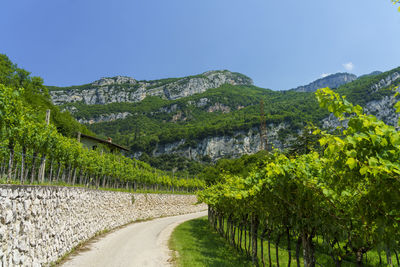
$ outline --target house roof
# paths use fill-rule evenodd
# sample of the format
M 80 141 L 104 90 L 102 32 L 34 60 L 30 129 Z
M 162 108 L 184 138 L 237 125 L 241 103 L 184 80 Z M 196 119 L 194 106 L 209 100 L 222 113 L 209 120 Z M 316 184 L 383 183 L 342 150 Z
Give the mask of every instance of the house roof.
M 83 134 L 81 134 L 81 138 L 85 138 L 94 140 L 100 143 L 103 143 L 109 146 L 115 147 L 121 150 L 129 151 L 130 150 L 126 148 L 117 144 L 95 137 Z

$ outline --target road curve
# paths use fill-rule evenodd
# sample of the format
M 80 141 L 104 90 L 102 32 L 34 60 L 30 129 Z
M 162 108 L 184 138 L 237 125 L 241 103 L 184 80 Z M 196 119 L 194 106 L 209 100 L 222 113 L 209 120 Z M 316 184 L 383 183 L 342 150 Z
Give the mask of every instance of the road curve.
M 168 262 L 169 258 L 168 240 L 174 228 L 185 221 L 200 217 L 207 215 L 206 211 L 202 212 L 176 216 L 156 219 L 149 221 L 131 224 L 119 230 L 112 232 L 94 243 L 89 245 L 89 250 L 81 252 L 71 258 L 61 266 L 68 267 L 103 267 L 116 267 L 167 266 L 171 266 Z

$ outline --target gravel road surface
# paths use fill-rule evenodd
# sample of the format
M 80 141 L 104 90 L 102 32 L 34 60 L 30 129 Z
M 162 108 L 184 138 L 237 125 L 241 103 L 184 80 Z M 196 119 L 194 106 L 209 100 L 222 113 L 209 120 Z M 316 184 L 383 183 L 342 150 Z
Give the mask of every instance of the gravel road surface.
M 88 245 L 88 250 L 84 251 L 80 251 L 77 255 L 74 255 L 66 262 L 61 266 L 70 267 L 103 267 L 126 267 L 133 266 L 137 267 L 148 266 L 169 266 L 170 252 L 168 248 L 168 241 L 174 228 L 185 221 L 208 215 L 206 211 L 202 212 L 176 216 L 156 219 L 144 222 L 134 223 L 116 231 L 108 234 L 97 241 Z

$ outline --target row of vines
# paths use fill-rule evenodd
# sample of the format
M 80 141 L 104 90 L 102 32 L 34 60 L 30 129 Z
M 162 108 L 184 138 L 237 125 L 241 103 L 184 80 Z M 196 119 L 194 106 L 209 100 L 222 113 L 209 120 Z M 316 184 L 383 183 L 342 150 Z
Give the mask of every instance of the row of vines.
M 277 152 L 268 154 L 262 167 L 256 168 L 245 177 L 226 174 L 223 181 L 212 185 L 199 193 L 200 199 L 209 204 L 209 222 L 239 250 L 245 250 L 257 265 L 279 266 L 279 257 L 278 248 L 283 244 L 288 256 L 287 266 L 293 265 L 311 267 L 315 266 L 372 265 L 370 254 L 379 255 L 380 262 L 385 262 L 390 266 L 399 265 L 398 253 L 400 248 L 400 133 L 393 127 L 388 125 L 371 115 L 365 115 L 361 106 L 354 106 L 345 99 L 329 89 L 325 88 L 317 91 L 316 96 L 321 106 L 333 113 L 342 125 L 332 132 L 326 132 L 315 128 L 314 133 L 322 137 L 319 141 L 321 149 L 301 155 L 285 155 Z M 316 253 L 325 253 L 330 263 L 317 262 Z M 275 246 L 277 256 L 272 256 L 270 245 L 271 241 Z M 268 242 L 267 249 L 262 241 Z
M 184 179 L 174 178 L 154 169 L 142 162 L 122 156 L 108 153 L 103 153 L 85 148 L 77 141 L 59 134 L 55 126 L 39 120 L 36 114 L 25 105 L 21 99 L 23 89 L 12 89 L 0 84 L 0 175 L 6 182 L 17 181 L 22 184 L 47 183 L 52 183 L 76 185 L 84 185 L 90 187 L 119 188 L 131 190 L 139 190 L 175 191 L 192 192 L 203 187 L 203 181 L 196 179 Z

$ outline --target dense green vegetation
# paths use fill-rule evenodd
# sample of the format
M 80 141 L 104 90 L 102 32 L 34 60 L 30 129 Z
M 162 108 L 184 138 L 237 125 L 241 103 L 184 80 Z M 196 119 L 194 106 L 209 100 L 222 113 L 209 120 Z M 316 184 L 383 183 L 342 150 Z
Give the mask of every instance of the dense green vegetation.
M 260 124 L 260 100 L 263 100 L 268 127 L 282 123 L 288 126 L 278 131 L 278 140 L 289 147 L 287 152 L 292 153 L 303 148 L 287 142 L 293 138 L 302 138 L 298 136 L 309 122 L 321 127 L 321 120 L 327 117 L 330 112 L 320 108 L 314 97 L 314 93 L 287 91 L 278 92 L 253 86 L 235 86 L 226 84 L 218 88 L 206 90 L 206 92 L 175 100 L 168 100 L 157 97 L 148 97 L 137 103 L 113 103 L 105 105 L 88 105 L 81 103 L 71 103 L 64 106 L 69 108 L 75 107 L 77 111 L 73 115 L 79 119 L 86 119 L 99 117 L 100 115 L 124 112 L 132 114 L 125 119 L 88 125 L 89 129 L 104 138 L 111 136 L 115 142 L 130 148 L 132 152 L 142 152 L 140 159 L 155 167 L 186 177 L 201 173 L 203 168 L 209 166 L 209 158 L 193 159 L 186 158 L 179 154 L 171 153 L 167 155 L 156 156 L 152 153 L 158 146 L 175 142 L 181 142 L 179 149 L 195 148 L 203 138 L 218 136 L 236 136 L 247 133 L 250 129 L 254 129 L 256 135 Z M 335 89 L 336 92 L 346 95 L 351 102 L 364 106 L 367 102 L 381 99 L 386 96 L 393 95 L 392 88 L 400 83 L 399 79 L 391 86 L 376 90 L 371 87 L 395 72 L 400 72 L 400 67 L 384 73 L 364 76 L 352 82 Z M 146 81 L 155 86 L 159 86 L 178 81 L 184 81 L 191 77 Z
M 264 101 L 267 125 L 285 123 L 289 127 L 278 132 L 279 141 L 287 144 L 287 136 L 298 137 L 299 130 L 303 129 L 310 121 L 319 127 L 322 119 L 327 117 L 329 112 L 319 107 L 313 93 L 305 93 L 290 91 L 283 91 L 279 92 L 260 88 L 253 86 L 234 86 L 226 84 L 219 88 L 207 90 L 203 93 L 180 99 L 171 101 L 157 97 L 149 97 L 138 103 L 115 103 L 104 105 L 87 105 L 80 103 L 67 104 L 76 107 L 78 111 L 73 115 L 79 118 L 91 118 L 106 114 L 125 112 L 132 113 L 126 119 L 94 124 L 87 126 L 102 137 L 112 136 L 115 141 L 129 147 L 133 151 L 144 151 L 140 159 L 157 168 L 178 173 L 183 176 L 194 175 L 200 171 L 203 163 L 207 167 L 208 159 L 184 159 L 180 154 L 172 154 L 156 157 L 151 153 L 159 145 L 184 140 L 180 148 L 195 147 L 201 139 L 213 136 L 230 136 L 237 135 L 241 131 L 245 132 L 251 129 L 258 129 L 260 122 L 260 100 Z M 393 94 L 392 87 L 399 84 L 399 79 L 390 87 L 373 90 L 372 85 L 376 84 L 395 72 L 400 72 L 400 67 L 381 74 L 362 77 L 335 90 L 348 96 L 350 101 L 362 106 L 373 100 L 379 100 L 386 96 Z M 225 112 L 218 110 L 210 113 L 210 109 L 218 105 L 225 107 Z M 293 152 L 297 144 L 290 144 L 289 152 Z
M 264 101 L 267 125 L 285 123 L 289 128 L 282 130 L 278 133 L 280 141 L 285 141 L 288 135 L 296 135 L 309 122 L 319 125 L 322 119 L 328 116 L 329 112 L 319 107 L 313 93 L 305 93 L 290 91 L 274 91 L 253 86 L 235 86 L 226 84 L 218 88 L 210 89 L 203 93 L 175 100 L 167 100 L 156 97 L 149 97 L 138 103 L 113 103 L 105 105 L 87 105 L 80 103 L 73 103 L 66 105 L 77 107 L 77 112 L 73 114 L 78 119 L 94 118 L 104 114 L 127 112 L 133 114 L 125 119 L 88 125 L 89 129 L 104 137 L 110 136 L 117 142 L 129 147 L 134 151 L 143 151 L 150 156 L 157 145 L 185 140 L 184 146 L 188 147 L 197 145 L 198 141 L 211 136 L 231 136 L 240 131 L 246 131 L 259 127 L 260 121 L 260 100 Z M 383 88 L 375 91 L 370 87 L 395 72 L 400 72 L 399 68 L 376 75 L 362 77 L 349 84 L 339 87 L 336 91 L 348 96 L 349 100 L 362 106 L 369 101 L 382 99 L 382 97 L 394 94 L 390 88 Z M 166 83 L 176 81 L 167 79 Z M 398 79 L 394 85 L 398 85 L 400 81 Z
M 238 266 L 252 266 L 252 263 L 245 257 L 235 253 L 234 249 L 227 244 L 224 239 L 219 236 L 216 232 L 211 232 L 206 218 L 201 218 L 186 222 L 178 226 L 173 232 L 170 241 L 169 247 L 177 254 L 175 258 L 177 266 L 194 266 L 198 267 L 203 266 L 225 267 Z
M 321 106 L 331 112 L 341 120 L 348 120 L 348 128 L 339 128 L 331 134 L 317 129 L 313 132 L 321 136 L 319 140 L 320 145 L 302 154 L 285 155 L 278 152 L 265 155 L 263 161 L 258 160 L 253 169 L 242 172 L 233 164 L 230 172 L 220 171 L 219 176 L 207 189 L 198 194 L 209 206 L 209 218 L 211 225 L 236 247 L 241 248 L 244 237 L 249 234 L 247 253 L 252 257 L 254 263 L 262 262 L 271 266 L 270 259 L 271 252 L 259 239 L 274 242 L 277 249 L 285 239 L 289 267 L 292 258 L 296 258 L 296 263 L 300 262 L 300 251 L 303 251 L 304 265 L 314 267 L 317 263 L 326 266 L 346 266 L 348 261 L 359 266 L 365 263 L 375 265 L 380 261 L 375 257 L 380 254 L 381 261 L 391 265 L 395 259 L 398 265 L 400 209 L 400 162 L 400 132 L 371 115 L 365 115 L 361 106 L 354 106 L 343 97 L 326 88 L 318 91 L 316 95 Z M 331 256 L 328 263 L 320 261 L 319 253 Z M 260 257 L 260 249 L 268 251 L 268 258 Z M 400 109 L 399 102 L 395 107 Z
M 30 107 L 26 106 L 22 96 L 24 89 L 14 89 L 0 84 L 0 148 L 1 176 L 6 175 L 8 180 L 18 180 L 22 183 L 49 182 L 62 182 L 74 185 L 78 183 L 89 186 L 134 189 L 172 190 L 177 189 L 191 191 L 202 187 L 202 182 L 196 179 L 184 179 L 172 178 L 142 162 L 121 156 L 88 149 L 84 147 L 74 139 L 60 135 L 53 124 L 48 125 L 41 120 L 41 114 L 33 113 Z M 51 164 L 45 164 L 47 158 Z
M 20 68 L 15 64 L 11 62 L 9 58 L 4 54 L 0 54 L 0 83 L 8 87 L 15 89 L 24 88 L 21 92 L 21 96 L 23 101 L 23 105 L 29 106 L 33 113 L 37 113 L 44 122 L 45 111 L 50 108 L 51 112 L 51 121 L 60 133 L 66 136 L 76 136 L 76 132 L 81 131 L 79 132 L 90 134 L 87 128 L 79 123 L 67 112 L 61 112 L 59 108 L 53 105 L 47 89 L 43 84 L 43 80 L 39 77 L 31 77 L 29 72 Z
M 87 131 L 67 113 L 62 113 L 51 104 L 46 88 L 42 84 L 42 79 L 35 77 L 30 77 L 28 72 L 18 68 L 8 60 L 6 56 L 2 55 L 0 64 L 0 180 L 4 179 L 8 183 L 17 181 L 22 184 L 48 183 L 92 186 L 98 188 L 123 188 L 127 190 L 177 190 L 187 192 L 197 190 L 203 186 L 203 182 L 197 179 L 181 179 L 176 176 L 172 177 L 165 173 L 155 169 L 140 161 L 113 154 L 93 150 L 89 150 L 76 140 L 76 131 Z M 45 109 L 55 110 L 56 115 L 50 119 L 49 125 L 45 121 Z
M 94 86 L 91 84 L 84 84 L 82 85 L 70 86 L 66 87 L 48 86 L 46 86 L 47 90 L 50 91 L 67 91 L 73 89 L 83 90 L 92 88 Z
M 350 83 L 343 85 L 335 91 L 343 95 L 346 95 L 348 100 L 356 104 L 363 106 L 368 102 L 375 100 L 381 100 L 384 96 L 393 95 L 393 90 L 391 90 L 394 86 L 398 86 L 400 83 L 399 79 L 393 83 L 391 87 L 383 88 L 377 91 L 372 89 L 372 85 L 379 83 L 381 80 L 385 79 L 390 75 L 396 72 L 400 73 L 400 67 L 399 67 L 392 70 L 376 75 L 360 77 L 360 78 Z
M 325 112 L 321 112 L 312 94 L 308 93 L 286 92 L 277 92 L 256 87 L 224 85 L 219 88 L 211 89 L 204 93 L 172 101 L 165 100 L 155 97 L 148 97 L 140 103 L 116 103 L 105 105 L 85 105 L 77 103 L 72 104 L 79 110 L 73 115 L 79 118 L 86 118 L 95 117 L 101 114 L 124 112 L 129 112 L 133 115 L 121 120 L 93 124 L 87 127 L 101 136 L 112 136 L 116 142 L 131 147 L 133 151 L 144 151 L 150 154 L 157 144 L 169 143 L 183 139 L 187 141 L 184 145 L 189 146 L 195 145 L 196 141 L 210 136 L 223 135 L 231 136 L 237 131 L 247 131 L 252 128 L 260 126 L 260 100 L 264 99 L 267 124 L 274 124 L 287 123 L 293 132 L 302 128 L 305 121 L 313 121 L 318 122 L 329 114 Z M 225 113 L 220 110 L 208 112 L 217 103 L 230 111 Z M 282 132 L 282 139 L 287 133 Z
M 255 266 L 251 262 L 250 254 L 251 252 L 251 246 L 249 249 L 250 231 L 244 227 L 233 233 L 236 242 L 228 239 L 229 235 L 226 234 L 228 230 L 226 219 L 224 222 L 224 229 L 210 227 L 209 222 L 205 219 L 201 218 L 186 222 L 179 226 L 175 229 L 170 240 L 170 249 L 176 251 L 175 259 L 178 266 Z M 279 263 L 280 266 L 288 266 L 290 260 L 292 266 L 302 266 L 304 261 L 302 252 L 299 256 L 299 265 L 297 259 L 292 257 L 294 251 L 289 251 L 287 240 L 281 237 L 278 243 L 277 236 L 271 234 L 269 239 L 258 237 L 258 254 L 262 257 L 261 264 L 269 266 L 275 266 Z M 317 265 L 327 267 L 334 266 L 331 256 L 327 253 L 325 241 L 320 237 L 315 237 L 315 254 Z M 372 250 L 365 254 L 365 266 L 385 266 L 387 259 L 382 251 Z M 346 267 L 350 267 L 354 266 L 355 258 L 350 256 L 343 260 L 341 266 Z M 295 248 L 297 244 L 297 240 L 291 240 L 290 248 Z M 392 262 L 396 262 L 396 256 L 392 254 Z M 239 264 L 235 259 L 240 259 Z M 221 234 L 224 238 L 217 236 Z M 229 249 L 229 245 L 234 246 Z M 227 258 L 229 262 L 225 262 Z
M 240 158 L 234 159 L 221 159 L 217 161 L 214 165 L 205 166 L 202 171 L 202 172 L 198 174 L 198 177 L 203 180 L 209 185 L 215 184 L 224 180 L 225 175 L 237 175 L 245 177 L 255 168 L 259 168 L 264 165 L 265 157 L 269 154 L 265 151 L 259 151 L 258 153 L 251 155 L 244 155 Z
M 191 160 L 181 155 L 172 153 L 170 154 L 163 154 L 159 156 L 150 156 L 146 153 L 144 153 L 140 156 L 140 160 L 149 164 L 153 167 L 159 169 L 172 173 L 172 175 L 176 175 L 180 177 L 193 177 L 197 175 L 204 170 L 206 166 L 210 165 L 211 160 L 208 156 L 203 157 L 203 161 L 201 162 L 195 160 Z

